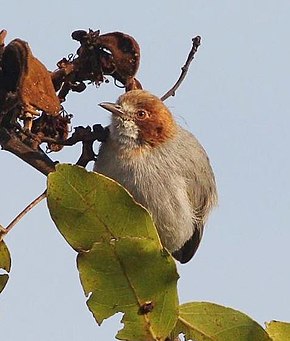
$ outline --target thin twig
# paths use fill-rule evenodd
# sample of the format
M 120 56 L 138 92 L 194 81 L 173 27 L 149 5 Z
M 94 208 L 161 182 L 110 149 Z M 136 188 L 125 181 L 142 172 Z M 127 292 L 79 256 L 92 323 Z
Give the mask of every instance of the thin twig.
M 190 64 L 194 58 L 195 54 L 196 53 L 199 46 L 200 46 L 201 38 L 200 36 L 196 36 L 196 37 L 192 39 L 192 47 L 186 61 L 184 65 L 181 69 L 181 73 L 180 76 L 177 81 L 171 89 L 165 94 L 161 97 L 161 100 L 164 101 L 169 97 L 171 96 L 175 96 L 175 93 L 185 78 L 189 68 Z
M 9 233 L 14 226 L 27 214 L 30 210 L 43 200 L 46 196 L 46 190 L 35 199 L 18 214 L 6 228 L 7 229 L 2 229 L 1 233 L 5 234 Z

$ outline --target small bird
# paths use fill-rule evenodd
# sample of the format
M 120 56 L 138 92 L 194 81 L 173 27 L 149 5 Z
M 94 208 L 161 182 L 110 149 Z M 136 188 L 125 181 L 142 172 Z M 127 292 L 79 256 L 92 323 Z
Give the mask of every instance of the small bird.
M 200 243 L 203 233 L 204 225 L 211 210 L 217 203 L 217 195 L 215 179 L 207 154 L 195 137 L 176 123 L 170 111 L 158 97 L 144 90 L 131 90 L 120 96 L 116 103 L 103 102 L 98 105 L 112 113 L 112 117 L 107 140 L 101 144 L 98 156 L 94 166 L 94 170 L 115 180 L 128 190 L 137 202 L 143 205 L 151 214 L 159 235 L 162 244 L 180 263 L 186 263 L 193 257 Z

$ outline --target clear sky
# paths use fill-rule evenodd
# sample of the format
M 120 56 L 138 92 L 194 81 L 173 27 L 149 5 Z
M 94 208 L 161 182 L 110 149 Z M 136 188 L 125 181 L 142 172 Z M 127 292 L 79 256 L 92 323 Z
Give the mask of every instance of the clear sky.
M 141 64 L 138 76 L 144 87 L 159 96 L 163 95 L 176 80 L 191 45 L 191 38 L 198 34 L 202 36 L 202 43 L 187 77 L 174 98 L 165 101 L 180 123 L 196 135 L 207 150 L 216 175 L 219 193 L 219 206 L 210 217 L 200 249 L 191 262 L 178 268 L 180 273 L 179 290 L 181 302 L 196 301 L 211 301 L 243 311 L 261 323 L 272 319 L 290 321 L 289 289 L 290 285 L 289 259 L 290 255 L 290 175 L 289 147 L 290 143 L 289 74 L 290 55 L 289 34 L 290 1 L 261 0 L 227 1 L 190 0 L 176 1 L 74 1 L 51 1 L 44 2 L 28 0 L 21 2 L 5 2 L 1 9 L 1 26 L 9 32 L 7 42 L 17 37 L 29 42 L 34 54 L 52 71 L 62 57 L 76 51 L 78 44 L 70 39 L 71 32 L 77 29 L 99 29 L 103 32 L 122 31 L 135 37 L 141 47 Z M 87 308 L 75 265 L 75 254 L 56 230 L 44 202 L 21 221 L 5 240 L 11 252 L 13 264 L 10 281 L 0 297 L 0 320 L 1 340 L 14 341 L 112 340 L 119 327 L 120 314 L 98 327 Z M 0 204 L 0 224 L 5 225 L 28 203 L 44 190 L 46 178 L 8 152 L 1 151 Z M 75 114 L 74 126 L 109 122 L 109 115 L 96 105 L 102 101 L 113 101 L 122 92 L 110 82 L 99 89 L 90 86 L 84 94 L 70 94 L 65 105 L 66 110 Z M 75 162 L 79 155 L 79 148 L 75 147 L 64 152 L 51 155 L 56 161 Z

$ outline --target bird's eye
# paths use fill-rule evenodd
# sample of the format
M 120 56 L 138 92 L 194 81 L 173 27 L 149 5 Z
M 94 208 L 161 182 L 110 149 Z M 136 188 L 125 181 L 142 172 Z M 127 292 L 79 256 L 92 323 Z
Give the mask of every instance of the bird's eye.
M 137 119 L 142 120 L 148 117 L 148 113 L 146 111 L 142 110 L 138 110 L 136 113 L 136 117 Z

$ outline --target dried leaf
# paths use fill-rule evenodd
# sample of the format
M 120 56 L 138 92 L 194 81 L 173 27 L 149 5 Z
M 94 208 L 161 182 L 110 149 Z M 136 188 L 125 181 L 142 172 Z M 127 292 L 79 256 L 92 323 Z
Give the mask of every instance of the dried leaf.
M 2 59 L 3 77 L 3 85 L 7 92 L 11 91 L 17 93 L 24 109 L 24 111 L 32 112 L 36 110 L 41 110 L 52 115 L 57 115 L 61 109 L 59 100 L 54 89 L 50 74 L 46 68 L 38 59 L 34 57 L 27 43 L 19 39 L 15 39 L 7 45 L 4 51 Z

